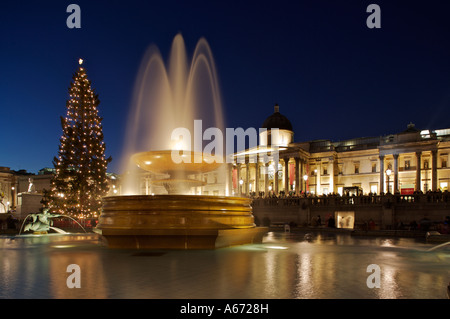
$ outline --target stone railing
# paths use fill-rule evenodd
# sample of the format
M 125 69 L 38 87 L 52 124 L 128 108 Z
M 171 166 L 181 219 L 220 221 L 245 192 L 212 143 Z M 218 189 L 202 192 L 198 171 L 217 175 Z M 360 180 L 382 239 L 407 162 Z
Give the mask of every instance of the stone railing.
M 350 196 L 329 195 L 327 196 L 298 196 L 257 198 L 253 198 L 253 206 L 307 206 L 311 207 L 326 206 L 344 206 L 367 205 L 371 206 L 392 205 L 437 205 L 448 204 L 450 207 L 450 193 L 446 192 L 431 192 L 424 194 L 400 195 L 401 194 L 372 195 Z

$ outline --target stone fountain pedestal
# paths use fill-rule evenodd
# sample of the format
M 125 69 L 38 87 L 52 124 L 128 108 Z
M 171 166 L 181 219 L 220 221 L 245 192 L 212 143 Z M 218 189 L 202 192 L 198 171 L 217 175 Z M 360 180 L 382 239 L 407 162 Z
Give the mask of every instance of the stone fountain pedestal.
M 219 196 L 177 195 L 158 195 L 154 196 L 142 195 L 134 195 L 132 196 L 112 196 L 103 198 L 103 210 L 97 226 L 94 231 L 105 237 L 110 248 L 139 249 L 213 249 L 237 245 L 260 243 L 267 232 L 267 227 L 255 227 L 251 205 L 251 200 L 247 198 Z
M 132 156 L 132 160 L 142 169 L 155 173 L 170 175 L 167 179 L 155 181 L 159 185 L 164 185 L 169 195 L 143 195 L 113 196 L 103 198 L 102 210 L 98 224 L 94 231 L 104 236 L 108 242 L 110 248 L 165 249 L 212 249 L 244 244 L 261 243 L 267 228 L 255 227 L 250 198 L 219 196 L 187 195 L 179 194 L 187 191 L 194 186 L 203 185 L 203 182 L 187 178 L 189 175 L 216 170 L 221 164 L 215 162 L 211 156 L 196 152 L 183 152 L 185 157 L 188 161 L 176 164 L 172 160 L 172 152 L 166 150 L 138 153 Z

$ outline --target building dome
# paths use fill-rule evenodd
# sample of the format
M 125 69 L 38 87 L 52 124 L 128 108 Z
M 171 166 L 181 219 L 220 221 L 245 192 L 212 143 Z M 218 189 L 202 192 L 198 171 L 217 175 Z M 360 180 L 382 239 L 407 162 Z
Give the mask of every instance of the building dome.
M 275 128 L 282 130 L 294 131 L 291 123 L 288 118 L 283 115 L 279 112 L 279 106 L 277 103 L 275 106 L 274 113 L 267 118 L 264 122 L 262 126 L 262 128 L 266 128 L 268 130 Z
M 279 112 L 279 106 L 277 103 L 274 108 L 274 113 L 267 118 L 264 122 L 261 128 L 266 129 L 260 133 L 260 146 L 280 146 L 284 147 L 289 145 L 293 140 L 293 136 L 294 134 L 292 125 L 288 118 L 283 115 Z

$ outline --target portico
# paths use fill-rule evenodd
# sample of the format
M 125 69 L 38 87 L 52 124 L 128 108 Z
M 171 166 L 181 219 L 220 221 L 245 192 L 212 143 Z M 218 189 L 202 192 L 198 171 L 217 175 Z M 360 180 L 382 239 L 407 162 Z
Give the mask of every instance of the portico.
M 305 170 L 304 166 L 306 159 L 298 157 L 284 157 L 275 162 L 273 160 L 267 163 L 261 162 L 260 161 L 253 163 L 246 160 L 245 163 L 238 163 L 234 165 L 233 170 L 235 170 L 233 184 L 234 189 L 238 191 L 240 195 L 249 195 L 254 194 L 264 196 L 283 193 L 284 194 L 293 194 L 297 195 L 305 191 L 304 186 L 300 178 Z M 278 170 L 274 170 L 277 166 Z

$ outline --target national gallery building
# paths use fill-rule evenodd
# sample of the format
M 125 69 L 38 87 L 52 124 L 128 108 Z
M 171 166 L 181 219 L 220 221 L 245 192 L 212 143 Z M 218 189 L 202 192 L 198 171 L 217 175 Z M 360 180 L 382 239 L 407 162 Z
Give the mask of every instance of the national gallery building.
M 259 146 L 235 154 L 236 161 L 232 166 L 230 191 L 234 195 L 251 195 L 255 196 L 280 195 L 298 195 L 305 193 L 318 195 L 331 194 L 377 194 L 390 193 L 411 194 L 415 192 L 440 191 L 448 190 L 450 179 L 449 155 L 450 147 L 450 129 L 422 130 L 415 128 L 414 124 L 409 124 L 405 130 L 396 134 L 379 137 L 358 138 L 336 142 L 329 140 L 321 140 L 305 142 L 294 142 L 294 134 L 291 122 L 280 113 L 279 106 L 275 105 L 274 113 L 267 118 L 261 126 L 268 130 L 260 134 Z M 251 155 L 275 146 L 278 148 L 278 158 L 265 163 L 253 160 Z M 272 129 L 278 129 L 277 137 L 271 135 Z M 275 173 L 276 165 L 279 171 Z

